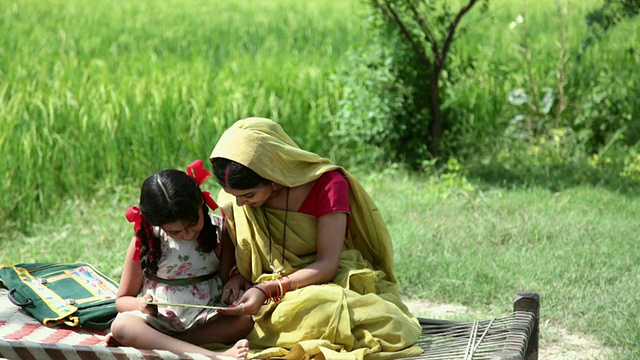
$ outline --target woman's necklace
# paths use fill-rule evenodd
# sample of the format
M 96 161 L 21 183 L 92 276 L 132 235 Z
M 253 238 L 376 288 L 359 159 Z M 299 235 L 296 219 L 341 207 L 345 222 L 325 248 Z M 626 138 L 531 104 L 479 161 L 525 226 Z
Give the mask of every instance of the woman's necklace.
M 269 221 L 264 206 L 260 207 L 262 208 L 263 217 L 264 217 L 268 232 L 269 244 L 269 263 L 270 267 L 275 274 L 279 275 L 284 271 L 285 251 L 286 236 L 287 224 L 288 206 L 289 198 L 289 192 L 290 188 L 287 187 L 286 197 L 285 212 L 283 231 L 282 254 L 282 259 L 280 267 L 276 269 L 273 263 L 272 241 L 272 237 L 271 232 Z

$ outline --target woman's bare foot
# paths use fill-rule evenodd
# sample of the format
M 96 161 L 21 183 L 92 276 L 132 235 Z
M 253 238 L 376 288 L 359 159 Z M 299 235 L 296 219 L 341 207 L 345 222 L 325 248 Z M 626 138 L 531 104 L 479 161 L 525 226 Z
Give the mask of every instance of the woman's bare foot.
M 234 359 L 241 360 L 246 360 L 248 355 L 249 343 L 247 339 L 243 339 L 238 341 L 230 348 L 220 354 L 221 357 L 230 357 Z

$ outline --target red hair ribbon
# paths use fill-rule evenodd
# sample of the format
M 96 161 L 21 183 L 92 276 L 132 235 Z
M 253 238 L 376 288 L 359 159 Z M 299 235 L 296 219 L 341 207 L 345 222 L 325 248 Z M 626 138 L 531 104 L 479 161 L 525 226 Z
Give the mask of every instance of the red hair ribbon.
M 138 231 L 141 227 L 142 215 L 138 207 L 136 206 L 131 206 L 128 210 L 127 208 L 125 215 L 127 219 L 130 223 L 134 223 L 134 231 Z
M 187 174 L 196 180 L 196 181 L 199 186 L 203 184 L 205 180 L 212 176 L 212 174 L 204 168 L 202 160 L 195 160 L 192 164 L 187 167 Z M 218 208 L 218 206 L 211 196 L 209 191 L 201 191 L 205 202 L 212 211 Z
M 136 241 L 135 244 L 135 250 L 133 260 L 138 261 L 140 260 L 140 254 L 142 246 L 141 240 L 137 235 L 138 230 L 142 228 L 142 224 L 143 218 L 141 212 L 137 206 L 133 206 L 126 210 L 125 216 L 130 223 L 134 223 L 134 229 Z M 151 232 L 151 229 L 147 228 L 146 231 L 149 236 Z M 152 245 L 150 240 L 149 244 L 151 250 Z

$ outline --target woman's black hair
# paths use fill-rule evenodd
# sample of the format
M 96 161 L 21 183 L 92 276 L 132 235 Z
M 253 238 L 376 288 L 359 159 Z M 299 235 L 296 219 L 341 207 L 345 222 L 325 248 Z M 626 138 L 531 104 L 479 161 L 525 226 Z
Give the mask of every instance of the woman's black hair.
M 177 221 L 188 223 L 198 222 L 200 216 L 199 211 L 203 210 L 204 225 L 198 238 L 198 243 L 204 252 L 212 252 L 218 243 L 217 234 L 217 227 L 212 224 L 208 207 L 204 202 L 201 190 L 196 180 L 181 170 L 168 169 L 159 172 L 147 178 L 142 184 L 139 207 L 141 213 L 143 217 L 143 225 L 136 235 L 141 239 L 141 250 L 140 255 L 141 265 L 145 273 L 153 274 L 157 273 L 157 263 L 160 256 L 160 239 L 145 230 L 150 226 L 160 226 Z
M 214 176 L 216 180 L 221 186 L 237 190 L 245 190 L 257 187 L 260 185 L 268 184 L 272 182 L 272 181 L 262 177 L 249 168 L 235 161 L 220 157 L 210 158 L 211 163 L 212 163 Z

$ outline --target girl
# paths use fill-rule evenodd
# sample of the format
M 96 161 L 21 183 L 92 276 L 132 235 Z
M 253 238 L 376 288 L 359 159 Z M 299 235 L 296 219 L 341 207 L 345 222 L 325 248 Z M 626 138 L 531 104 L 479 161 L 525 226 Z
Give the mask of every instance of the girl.
M 222 265 L 230 264 L 233 260 L 233 248 L 220 249 L 222 218 L 208 212 L 218 207 L 207 192 L 201 192 L 199 185 L 212 174 L 204 170 L 202 161 L 198 160 L 187 168 L 188 174 L 178 170 L 163 170 L 147 178 L 142 185 L 139 206 L 130 208 L 127 212 L 127 219 L 135 224 L 135 234 L 128 248 L 116 302 L 118 314 L 111 327 L 112 336 L 120 344 L 137 348 L 166 350 L 176 353 L 197 353 L 213 358 L 229 357 L 246 360 L 248 351 L 248 341 L 243 338 L 252 330 L 253 324 L 251 316 L 225 316 L 212 309 L 177 306 L 160 306 L 147 304 L 148 301 L 210 306 L 220 302 L 222 282 L 217 272 Z M 235 342 L 234 346 L 223 352 L 213 352 L 198 345 L 216 343 L 228 344 Z

